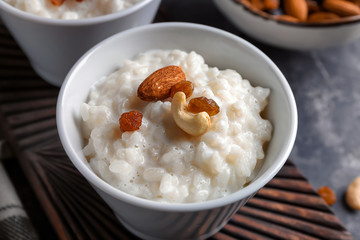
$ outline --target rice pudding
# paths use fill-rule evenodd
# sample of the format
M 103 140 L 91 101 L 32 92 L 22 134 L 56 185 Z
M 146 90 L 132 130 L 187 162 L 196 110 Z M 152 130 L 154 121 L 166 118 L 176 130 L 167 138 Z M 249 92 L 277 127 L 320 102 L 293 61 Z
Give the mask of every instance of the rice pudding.
M 2 0 L 5 2 L 23 11 L 31 13 L 40 16 L 48 18 L 59 19 L 77 19 L 90 18 L 109 14 L 120 11 L 124 9 L 128 8 L 144 0 L 81 0 L 67 0 L 63 1 L 57 0 Z M 54 2 L 61 2 L 61 5 L 57 6 Z
M 189 53 L 178 50 L 153 50 L 141 54 L 132 60 L 126 60 L 116 71 L 101 79 L 91 88 L 87 103 L 83 103 L 81 109 L 83 133 L 86 143 L 83 152 L 87 158 L 92 169 L 99 177 L 120 190 L 139 197 L 156 201 L 184 203 L 199 202 L 223 197 L 239 190 L 252 180 L 265 155 L 263 145 L 271 139 L 272 125 L 268 120 L 262 118 L 261 113 L 267 105 L 270 89 L 251 86 L 250 82 L 242 78 L 240 74 L 233 70 L 221 70 L 207 65 L 202 56 L 194 52 Z M 193 94 L 188 100 L 198 97 L 204 97 L 214 100 L 220 108 L 220 112 L 211 117 L 211 124 L 209 129 L 199 136 L 191 136 L 177 126 L 171 113 L 171 101 L 143 101 L 137 95 L 138 86 L 151 74 L 157 70 L 170 65 L 180 66 L 186 76 L 186 80 L 192 82 L 194 86 Z M 120 132 L 119 119 L 122 114 L 134 110 L 143 114 L 141 127 L 135 131 Z

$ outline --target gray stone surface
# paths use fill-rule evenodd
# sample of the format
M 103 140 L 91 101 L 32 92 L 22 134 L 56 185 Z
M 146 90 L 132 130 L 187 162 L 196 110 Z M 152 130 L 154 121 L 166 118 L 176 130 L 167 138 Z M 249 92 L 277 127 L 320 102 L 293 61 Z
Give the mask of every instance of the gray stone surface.
M 171 21 L 181 21 L 199 23 L 217 27 L 231 32 L 248 40 L 262 50 L 276 63 L 287 79 L 294 93 L 298 108 L 299 120 L 298 133 L 294 148 L 290 157 L 300 170 L 308 179 L 315 189 L 327 185 L 334 189 L 338 200 L 331 208 L 344 225 L 352 234 L 355 239 L 360 239 L 360 212 L 351 211 L 346 205 L 343 198 L 347 186 L 356 176 L 360 176 L 360 44 L 360 40 L 351 44 L 327 49 L 312 51 L 291 51 L 264 45 L 248 37 L 235 28 L 216 8 L 211 0 L 163 0 L 163 5 Z

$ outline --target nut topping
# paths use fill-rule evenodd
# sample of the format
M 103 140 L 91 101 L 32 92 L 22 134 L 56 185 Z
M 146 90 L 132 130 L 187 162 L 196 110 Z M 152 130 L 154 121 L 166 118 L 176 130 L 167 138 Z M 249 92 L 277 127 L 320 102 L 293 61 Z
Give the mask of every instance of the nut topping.
M 170 97 L 171 87 L 177 83 L 187 80 L 185 74 L 180 67 L 176 66 L 167 66 L 156 71 L 146 78 L 140 85 L 137 90 L 137 94 L 139 98 L 145 101 L 150 101 L 163 100 Z
M 192 82 L 186 80 L 185 74 L 179 66 L 167 66 L 156 71 L 147 77 L 140 85 L 137 92 L 139 98 L 145 101 L 154 101 L 166 99 L 170 97 L 172 98 L 171 105 L 171 110 L 174 121 L 179 127 L 187 133 L 193 136 L 198 136 L 206 132 L 210 126 L 210 117 L 218 113 L 219 111 L 219 107 L 214 100 L 201 97 L 191 99 L 188 107 L 187 104 L 186 99 L 192 95 L 194 88 Z

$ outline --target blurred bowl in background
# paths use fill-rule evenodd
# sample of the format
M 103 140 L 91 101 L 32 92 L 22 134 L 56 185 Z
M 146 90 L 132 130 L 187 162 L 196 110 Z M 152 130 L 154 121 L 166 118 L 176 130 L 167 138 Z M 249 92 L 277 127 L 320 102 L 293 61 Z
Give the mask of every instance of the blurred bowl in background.
M 215 4 L 219 9 L 236 27 L 249 36 L 263 43 L 282 48 L 298 50 L 311 50 L 324 48 L 338 46 L 350 43 L 360 38 L 360 15 L 343 18 L 335 21 L 313 22 L 293 22 L 276 19 L 273 15 L 257 10 L 246 4 L 242 4 L 238 1 L 234 0 L 214 0 Z
M 102 40 L 114 34 L 127 29 L 151 23 L 155 16 L 161 1 L 162 0 L 145 0 L 138 3 L 133 6 L 117 12 L 97 17 L 83 19 L 69 20 L 47 18 L 35 15 L 18 9 L 10 5 L 3 1 L 0 1 L 1 19 L 16 41 L 29 59 L 34 70 L 46 81 L 56 86 L 60 87 L 68 72 L 75 62 L 90 48 Z

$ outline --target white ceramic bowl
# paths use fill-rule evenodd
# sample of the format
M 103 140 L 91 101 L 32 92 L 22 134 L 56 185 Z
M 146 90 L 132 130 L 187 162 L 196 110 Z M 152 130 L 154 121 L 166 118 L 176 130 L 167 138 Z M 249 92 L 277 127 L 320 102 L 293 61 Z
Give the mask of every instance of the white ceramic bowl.
M 270 59 L 255 47 L 246 41 L 236 36 L 221 30 L 201 25 L 186 23 L 159 23 L 128 30 L 107 39 L 94 47 L 79 60 L 69 73 L 60 91 L 57 106 L 57 125 L 62 144 L 71 161 L 112 209 L 123 225 L 136 235 L 145 239 L 203 239 L 219 231 L 237 210 L 243 205 L 280 170 L 287 159 L 293 146 L 297 129 L 297 113 L 295 101 L 291 90 L 286 80 L 280 71 Z M 82 103 L 86 102 L 90 87 L 103 76 L 107 75 L 114 71 L 120 63 L 127 59 L 131 59 L 136 55 L 149 49 L 180 49 L 186 51 L 194 50 L 205 58 L 205 62 L 212 66 L 216 66 L 222 69 L 228 68 L 237 70 L 244 77 L 251 80 L 252 84 L 270 88 L 271 94 L 267 111 L 267 115 L 274 127 L 273 136 L 267 150 L 267 154 L 260 172 L 252 183 L 237 192 L 223 198 L 199 203 L 176 204 L 172 203 L 163 203 L 142 199 L 123 192 L 113 187 L 99 178 L 91 169 L 82 152 L 85 143 L 80 131 L 81 122 L 80 107 Z
M 215 4 L 224 15 L 237 27 L 246 34 L 261 42 L 283 48 L 299 50 L 309 50 L 318 49 L 342 45 L 350 43 L 360 38 L 360 16 L 351 17 L 344 21 L 323 24 L 299 23 L 294 23 L 277 20 L 259 14 L 251 10 L 247 7 L 238 3 L 233 0 L 214 0 Z
M 39 16 L 22 11 L 0 0 L 0 4 L 1 18 L 5 25 L 29 59 L 32 66 L 37 73 L 46 81 L 56 86 L 61 86 L 68 72 L 73 65 L 83 54 L 97 43 L 106 38 L 114 34 L 127 29 L 138 26 L 151 23 L 153 20 L 159 6 L 161 0 L 145 0 L 131 7 L 112 14 L 87 19 L 69 20 L 51 19 Z

